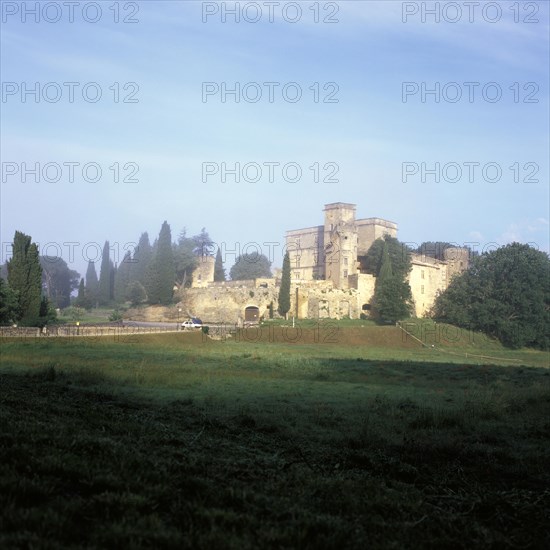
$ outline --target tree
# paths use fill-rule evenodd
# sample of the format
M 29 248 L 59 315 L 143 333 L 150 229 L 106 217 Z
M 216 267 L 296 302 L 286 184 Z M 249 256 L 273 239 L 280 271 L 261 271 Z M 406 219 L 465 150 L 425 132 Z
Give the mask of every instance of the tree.
M 373 303 L 374 310 L 381 319 L 393 322 L 410 316 L 412 309 L 412 294 L 408 279 L 408 275 L 412 267 L 409 248 L 405 245 L 389 235 L 385 235 L 383 239 L 377 239 L 372 245 L 362 263 L 363 269 L 376 276 L 376 282 Z
M 38 320 L 37 318 L 35 325 L 41 328 L 50 322 L 55 320 L 57 316 L 55 311 L 50 302 L 46 296 L 42 296 L 40 304 Z
M 126 295 L 126 299 L 130 301 L 132 306 L 137 306 L 147 300 L 147 295 L 145 289 L 142 284 L 138 281 L 133 281 L 128 285 Z
M 546 349 L 550 348 L 550 258 L 546 253 L 538 251 L 526 244 L 514 243 L 473 258 L 471 266 L 469 270 L 454 277 L 446 290 L 436 298 L 432 314 L 435 318 L 467 329 L 478 330 L 497 338 L 505 345 L 512 348 L 517 348 L 526 346 Z
M 126 292 L 131 280 L 131 273 L 133 262 L 131 252 L 127 251 L 122 261 L 118 267 L 115 274 L 114 291 L 114 300 L 119 303 L 126 301 Z
M 174 257 L 171 240 L 171 231 L 168 223 L 164 221 L 160 231 L 156 250 L 148 272 L 146 290 L 150 303 L 157 304 L 167 305 L 172 302 L 173 290 L 176 274 Z
M 287 251 L 284 257 L 282 271 L 281 283 L 279 292 L 278 303 L 278 313 L 286 319 L 289 309 L 290 311 L 290 296 L 291 278 L 290 259 L 288 251 Z
M 191 285 L 193 272 L 197 265 L 197 256 L 194 251 L 197 248 L 194 239 L 186 237 L 186 231 L 184 228 L 180 234 L 177 245 L 174 248 L 174 256 L 176 275 L 176 281 L 180 287 L 188 287 Z
M 223 263 L 220 249 L 218 248 L 216 255 L 215 263 L 214 268 L 214 282 L 221 282 L 226 281 L 226 275 Z
M 74 305 L 79 308 L 85 309 L 86 310 L 90 310 L 94 305 L 92 300 L 85 286 L 84 278 L 82 278 L 79 285 L 78 294 L 75 300 Z
M 194 244 L 194 248 L 193 251 L 195 255 L 200 256 L 212 256 L 212 251 L 214 243 L 205 228 L 203 227 L 198 235 L 193 236 L 192 240 Z
M 102 258 L 100 270 L 98 299 L 99 305 L 106 306 L 110 304 L 111 300 L 111 287 L 112 283 L 111 279 L 112 267 L 112 263 L 110 259 L 110 250 L 109 241 L 105 241 L 102 254 Z
M 93 261 L 89 260 L 87 269 L 86 274 L 86 290 L 88 297 L 92 304 L 92 307 L 98 307 L 99 293 L 99 282 L 95 268 L 95 265 Z
M 387 246 L 388 252 L 390 258 L 393 275 L 404 278 L 407 277 L 412 268 L 410 250 L 405 244 L 386 234 L 383 238 L 376 239 L 365 256 L 361 258 L 361 267 L 364 272 L 369 273 L 375 276 L 379 275 L 382 264 L 384 251 L 384 247 Z
M 0 278 L 0 325 L 6 325 L 14 323 L 19 317 L 19 302 L 17 293 L 11 288 L 3 278 Z
M 61 257 L 45 256 L 41 256 L 40 261 L 42 269 L 42 283 L 45 293 L 54 308 L 64 308 L 69 306 L 72 292 L 78 287 L 80 277 L 78 272 L 70 269 L 66 263 Z
M 388 248 L 388 244 L 384 243 L 381 267 L 376 282 L 373 305 L 380 318 L 386 320 L 394 322 L 398 320 L 409 316 L 411 311 L 411 303 L 412 297 L 410 286 L 398 275 L 394 275 Z
M 131 281 L 138 281 L 143 285 L 145 284 L 147 271 L 152 260 L 153 256 L 153 250 L 149 240 L 148 232 L 143 232 L 133 255 L 133 262 L 131 268 Z
M 268 278 L 272 276 L 270 268 L 271 263 L 266 256 L 262 254 L 255 253 L 253 254 L 245 254 L 238 256 L 235 263 L 230 270 L 230 275 L 232 280 L 249 280 L 259 278 Z
M 26 235 L 16 230 L 13 245 L 13 257 L 7 262 L 8 278 L 8 283 L 12 290 L 16 293 L 18 300 L 19 319 L 22 324 L 31 325 L 35 325 L 40 315 L 40 310 L 42 294 L 42 269 L 40 265 L 39 254 L 37 245 L 31 242 L 31 237 Z

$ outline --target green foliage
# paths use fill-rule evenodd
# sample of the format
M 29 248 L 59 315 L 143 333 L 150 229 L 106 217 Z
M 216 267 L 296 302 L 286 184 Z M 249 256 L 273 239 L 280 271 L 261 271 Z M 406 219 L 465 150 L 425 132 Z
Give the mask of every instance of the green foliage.
M 497 338 L 504 344 L 512 348 L 527 346 L 548 349 L 550 345 L 550 259 L 546 253 L 538 251 L 526 244 L 514 243 L 472 259 L 471 269 L 454 277 L 446 291 L 437 297 L 433 311 L 434 317 L 462 327 L 478 330 Z
M 149 267 L 145 287 L 150 304 L 158 304 L 167 305 L 172 302 L 173 290 L 176 274 L 176 270 L 171 240 L 171 231 L 168 223 L 164 221 L 160 231 L 156 249 L 153 259 Z
M 42 272 L 37 245 L 31 242 L 31 237 L 16 230 L 13 245 L 13 257 L 7 262 L 8 282 L 11 289 L 16 293 L 19 304 L 18 311 L 20 324 L 27 325 L 33 325 L 40 315 L 42 288 Z
M 17 293 L 13 290 L 3 278 L 0 278 L 0 325 L 12 325 L 20 316 L 19 301 Z
M 220 248 L 217 249 L 214 270 L 214 282 L 222 282 L 226 280 L 226 275 L 225 270 L 223 264 Z
M 85 286 L 84 278 L 82 278 L 79 285 L 78 294 L 74 301 L 74 305 L 79 308 L 81 308 L 89 311 L 94 305 L 92 300 Z
M 262 254 L 255 253 L 253 254 L 245 254 L 238 256 L 235 263 L 230 270 L 230 276 L 232 280 L 250 280 L 258 278 L 267 278 L 271 277 L 271 263 L 266 256 Z
M 361 258 L 361 269 L 365 272 L 377 276 L 379 275 L 383 260 L 384 248 L 386 246 L 390 258 L 393 275 L 397 276 L 404 280 L 412 269 L 410 250 L 405 244 L 386 234 L 383 239 L 377 239 L 372 245 L 368 251 L 366 256 Z
M 63 313 L 63 317 L 67 317 L 73 322 L 77 321 L 81 321 L 86 314 L 86 310 L 82 307 L 75 306 L 71 306 L 64 309 L 62 313 Z
M 51 303 L 46 296 L 42 296 L 40 306 L 39 313 L 38 317 L 27 324 L 31 326 L 36 326 L 41 328 L 57 320 L 57 315 L 55 310 Z
M 7 342 L 0 357 L 2 437 L 0 448 L 0 505 L 7 518 L 0 533 L 0 545 L 5 548 L 39 548 L 41 539 L 53 548 L 376 548 L 507 548 L 517 546 L 547 548 L 548 472 L 548 378 L 544 368 L 371 360 L 372 347 L 338 348 L 287 344 L 261 346 L 246 342 L 200 345 L 202 334 L 137 336 L 128 341 L 80 339 Z
M 127 251 L 122 261 L 118 267 L 115 274 L 114 291 L 114 298 L 117 303 L 121 303 L 125 301 L 128 287 L 131 280 L 131 272 L 133 264 L 133 260 L 130 251 Z
M 372 246 L 367 256 L 373 270 L 378 264 L 375 291 L 372 304 L 380 319 L 393 322 L 410 316 L 412 309 L 412 293 L 407 280 L 408 273 L 411 268 L 410 252 L 406 247 L 393 238 L 387 236 L 383 239 L 378 239 Z M 373 247 L 375 251 L 371 254 Z
M 109 316 L 109 321 L 114 322 L 118 321 L 122 321 L 123 319 L 121 312 L 117 309 L 115 309 Z
M 54 307 L 62 309 L 69 306 L 72 292 L 78 287 L 80 277 L 78 272 L 70 269 L 66 263 L 61 257 L 41 256 L 40 261 L 42 269 L 42 284 L 46 295 Z
M 113 265 L 110 259 L 110 250 L 109 241 L 105 241 L 102 254 L 99 282 L 99 292 L 98 297 L 99 305 L 104 306 L 109 305 L 113 298 L 111 290 L 112 284 L 112 275 Z
M 131 268 L 131 280 L 140 282 L 142 285 L 146 285 L 146 279 L 147 271 L 153 257 L 153 250 L 149 240 L 148 232 L 143 232 L 133 255 L 133 260 Z
M 87 269 L 86 274 L 86 281 L 85 286 L 88 299 L 92 302 L 92 307 L 98 307 L 99 295 L 99 282 L 96 271 L 94 262 L 89 260 Z
M 143 303 L 147 300 L 147 296 L 146 291 L 142 284 L 138 281 L 133 281 L 128 285 L 126 295 L 126 299 L 130 301 L 132 306 L 137 306 Z
M 282 316 L 286 318 L 289 310 L 290 310 L 290 299 L 291 277 L 291 273 L 289 253 L 288 250 L 284 257 L 282 271 L 278 300 L 278 313 Z M 270 318 L 272 318 L 272 312 L 270 312 Z

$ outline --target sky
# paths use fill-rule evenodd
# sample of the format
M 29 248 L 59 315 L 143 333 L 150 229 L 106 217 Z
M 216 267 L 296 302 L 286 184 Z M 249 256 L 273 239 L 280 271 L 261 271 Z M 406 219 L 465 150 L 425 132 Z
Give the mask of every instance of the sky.
M 62 256 L 72 269 L 84 274 L 88 260 L 98 260 L 105 239 L 111 242 L 113 260 L 118 262 L 146 230 L 154 241 L 164 220 L 169 222 L 174 242 L 182 230 L 193 236 L 205 227 L 222 251 L 227 272 L 238 253 L 260 251 L 269 256 L 275 267 L 281 266 L 285 231 L 323 224 L 323 205 L 333 202 L 356 203 L 358 218 L 378 217 L 397 222 L 399 240 L 409 243 L 440 240 L 469 246 L 481 252 L 515 241 L 528 242 L 543 251 L 549 251 L 549 3 L 545 1 L 453 2 L 350 1 L 204 2 L 188 0 L 124 2 L 2 2 L 1 41 L 1 169 L 0 215 L 1 263 L 8 259 L 15 230 L 23 231 L 39 243 L 43 254 Z

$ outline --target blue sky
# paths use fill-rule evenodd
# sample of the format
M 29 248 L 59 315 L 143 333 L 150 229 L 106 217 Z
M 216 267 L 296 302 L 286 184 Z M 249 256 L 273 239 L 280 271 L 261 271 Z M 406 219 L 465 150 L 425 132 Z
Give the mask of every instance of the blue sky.
M 45 13 L 21 15 L 36 2 L 3 2 L 1 33 L 1 156 L 2 160 L 1 219 L 2 262 L 15 230 L 22 230 L 47 248 L 46 253 L 60 252 L 73 269 L 81 272 L 99 244 L 109 239 L 120 256 L 146 231 L 155 239 L 164 220 L 170 223 L 174 240 L 184 226 L 191 235 L 206 227 L 212 238 L 227 250 L 243 250 L 247 243 L 284 242 L 285 230 L 321 224 L 323 204 L 338 201 L 356 203 L 358 217 L 381 217 L 397 222 L 401 241 L 443 240 L 462 244 L 475 242 L 478 250 L 514 241 L 535 243 L 541 250 L 549 250 L 549 2 L 498 2 L 502 12 L 477 6 L 470 22 L 465 2 L 455 2 L 463 11 L 461 19 L 448 2 L 440 2 L 440 22 L 422 11 L 433 9 L 435 2 L 363 1 L 317 2 L 322 22 L 314 23 L 315 1 L 300 1 L 301 17 L 287 1 L 273 7 L 273 23 L 264 2 L 239 2 L 249 20 L 262 7 L 261 21 L 236 23 L 230 14 L 222 22 L 222 2 L 169 1 L 97 2 L 102 12 L 96 24 L 85 21 L 80 3 L 71 22 L 61 1 Z M 229 173 L 224 183 L 219 173 L 203 177 L 203 162 L 228 165 L 256 163 L 263 169 L 260 181 L 236 181 Z M 223 103 L 220 92 L 202 99 L 204 82 L 245 87 L 252 98 L 254 90 L 262 89 L 262 99 L 254 103 L 228 95 Z M 21 176 L 22 162 L 33 168 L 38 161 L 40 169 L 54 162 L 63 168 L 58 182 Z M 323 179 L 326 165 L 339 167 L 334 181 L 316 183 L 310 166 L 317 162 Z M 283 178 L 280 167 L 293 161 L 302 168 L 302 177 L 296 182 Z M 290 81 L 300 85 L 302 99 L 294 103 L 285 100 L 281 90 Z M 58 102 L 21 94 L 36 84 L 52 98 L 61 89 Z M 102 178 L 93 183 L 94 171 L 83 178 L 81 167 L 88 162 L 101 166 Z M 121 180 L 138 166 L 133 182 L 114 181 L 114 163 L 119 163 Z M 95 103 L 83 99 L 82 90 L 88 82 L 89 99 L 100 88 L 102 98 Z M 315 82 L 321 99 L 332 91 L 336 103 L 314 102 Z M 421 88 L 433 89 L 439 83 L 439 103 L 429 93 L 422 103 Z M 439 163 L 440 180 L 421 174 L 422 165 L 430 171 Z M 416 92 L 403 101 L 402 92 L 405 81 Z M 267 82 L 274 82 L 274 102 L 269 103 Z M 64 82 L 76 82 L 74 102 Z M 265 163 L 276 163 L 272 183 Z M 67 163 L 77 162 L 72 183 Z M 52 23 L 57 7 L 63 8 L 60 20 Z M 203 23 L 204 11 L 219 9 Z M 119 9 L 119 23 L 114 22 L 113 4 Z M 281 254 L 275 254 L 273 265 L 282 265 Z M 225 259 L 229 269 L 235 256 L 229 253 Z M 137 23 L 122 23 L 123 17 L 132 17 Z M 97 16 L 93 9 L 85 14 L 90 20 Z M 322 23 L 331 14 L 336 23 Z M 457 89 L 463 98 L 453 103 Z M 119 102 L 113 101 L 118 82 Z M 290 98 L 296 86 L 286 87 Z M 404 162 L 410 174 L 403 178 Z M 458 164 L 463 177 L 455 177 Z M 503 97 L 492 100 L 499 89 Z M 503 171 L 497 179 L 496 165 Z

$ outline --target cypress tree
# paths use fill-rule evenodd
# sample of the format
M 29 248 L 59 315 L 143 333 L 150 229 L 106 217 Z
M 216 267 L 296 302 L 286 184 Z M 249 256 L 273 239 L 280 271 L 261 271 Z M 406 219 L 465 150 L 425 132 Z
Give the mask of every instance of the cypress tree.
M 88 267 L 86 273 L 86 284 L 85 286 L 88 297 L 91 303 L 91 307 L 98 307 L 99 289 L 99 282 L 95 268 L 95 265 L 93 261 L 89 260 Z
M 149 239 L 148 233 L 144 232 L 141 236 L 132 258 L 131 274 L 130 275 L 131 281 L 137 281 L 144 285 L 145 285 L 146 281 L 147 272 L 153 256 L 153 251 Z
M 40 264 L 38 248 L 36 244 L 31 242 L 31 237 L 21 232 L 17 231 L 15 233 L 13 247 L 13 257 L 7 262 L 8 278 L 8 283 L 11 289 L 17 293 L 18 299 L 20 320 L 22 324 L 35 324 L 40 316 L 40 311 L 42 288 L 42 269 Z
M 171 231 L 168 223 L 164 221 L 161 228 L 154 256 L 148 272 L 146 289 L 150 304 L 158 304 L 167 305 L 172 302 L 173 289 L 175 281 L 175 264 L 173 250 L 171 240 Z
M 4 279 L 0 277 L 0 325 L 3 325 L 12 323 L 19 318 L 19 302 L 17 293 L 12 290 Z
M 288 312 L 290 309 L 290 297 L 291 275 L 289 253 L 286 252 L 283 263 L 281 283 L 278 300 L 278 311 L 281 316 L 287 317 Z
M 226 281 L 226 275 L 225 270 L 223 266 L 223 263 L 220 249 L 218 248 L 216 255 L 215 263 L 214 268 L 214 282 L 219 282 Z
M 394 275 L 389 250 L 388 240 L 385 240 L 382 253 L 382 261 L 376 282 L 373 302 L 376 310 L 381 319 L 387 320 L 392 322 L 410 316 L 411 304 L 412 296 L 409 284 L 404 279 L 402 274 Z
M 105 241 L 103 249 L 99 280 L 99 286 L 98 301 L 100 305 L 105 306 L 110 304 L 111 300 L 111 272 L 112 264 L 109 255 L 110 252 L 109 241 Z
M 114 296 L 115 301 L 120 303 L 125 301 L 128 286 L 130 282 L 132 263 L 131 251 L 127 251 L 121 263 L 116 271 L 115 279 Z

